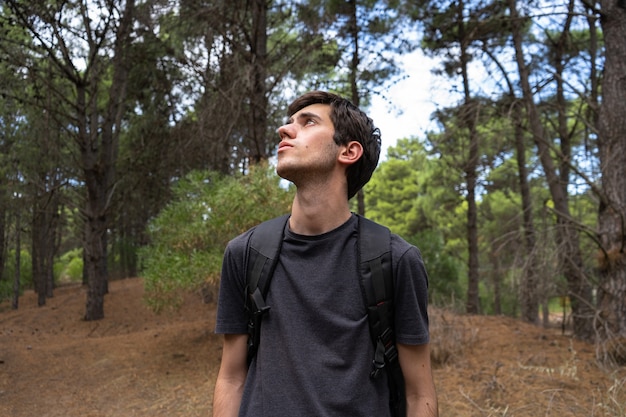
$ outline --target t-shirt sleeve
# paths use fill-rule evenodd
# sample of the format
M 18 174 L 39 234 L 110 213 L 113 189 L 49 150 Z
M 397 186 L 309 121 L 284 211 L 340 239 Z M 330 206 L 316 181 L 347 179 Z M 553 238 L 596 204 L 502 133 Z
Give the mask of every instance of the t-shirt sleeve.
M 221 273 L 218 300 L 215 332 L 221 334 L 243 334 L 247 333 L 247 314 L 245 310 L 245 285 L 246 280 L 244 268 L 246 246 L 250 233 L 249 231 L 231 240 L 228 244 L 224 254 Z
M 392 247 L 397 246 L 393 253 L 398 258 L 394 260 L 395 308 L 395 325 L 396 341 L 401 344 L 418 345 L 429 343 L 428 314 L 428 276 L 420 252 L 416 247 L 409 244 L 396 237 L 397 241 L 392 241 Z

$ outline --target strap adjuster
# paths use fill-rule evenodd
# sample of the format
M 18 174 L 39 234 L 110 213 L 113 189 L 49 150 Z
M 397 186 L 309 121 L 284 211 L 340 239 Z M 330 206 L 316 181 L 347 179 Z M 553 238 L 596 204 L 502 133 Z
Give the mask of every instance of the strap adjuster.
M 396 346 L 394 342 L 393 331 L 391 328 L 387 328 L 382 333 L 377 340 L 373 361 L 372 362 L 373 368 L 369 376 L 374 379 L 378 378 L 381 374 L 386 365 L 386 364 L 395 362 L 398 358 L 398 354 Z
M 376 348 L 374 352 L 374 358 L 372 361 L 372 372 L 370 372 L 370 377 L 375 379 L 379 377 L 386 364 L 394 362 L 398 360 L 398 350 L 393 338 L 393 331 L 389 326 L 378 338 L 376 344 Z

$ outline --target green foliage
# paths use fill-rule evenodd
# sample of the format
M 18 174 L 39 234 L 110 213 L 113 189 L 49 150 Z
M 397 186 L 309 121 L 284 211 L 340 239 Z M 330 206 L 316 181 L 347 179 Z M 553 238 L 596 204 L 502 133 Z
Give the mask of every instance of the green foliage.
M 520 312 L 520 305 L 518 297 L 519 275 L 521 271 L 510 269 L 511 270 L 493 271 L 490 277 L 481 281 L 479 285 L 480 313 L 485 314 L 492 315 L 497 313 L 497 306 L 500 310 L 500 314 L 513 317 L 517 317 Z M 495 280 L 499 280 L 499 291 L 496 297 L 496 291 Z M 494 275 L 499 273 L 501 276 Z M 497 300 L 498 306 L 495 305 Z
M 0 302 L 11 299 L 13 294 L 13 281 L 9 281 L 1 280 L 0 283 Z
M 254 166 L 248 175 L 226 177 L 213 172 L 193 172 L 174 185 L 174 200 L 149 225 L 150 244 L 140 250 L 139 254 L 145 279 L 146 301 L 156 311 L 178 306 L 184 291 L 195 290 L 204 285 L 214 285 L 218 282 L 224 249 L 232 238 L 262 221 L 288 212 L 294 194 L 280 186 L 279 177 L 274 174 L 273 169 L 266 166 Z
M 426 266 L 429 278 L 429 292 L 430 302 L 438 306 L 444 306 L 448 308 L 458 309 L 458 303 L 464 299 L 463 287 L 461 285 L 459 278 L 462 268 L 458 261 L 446 251 L 445 244 L 441 232 L 432 229 L 423 231 L 406 240 L 419 248 Z
M 67 252 L 54 261 L 53 272 L 54 278 L 56 283 L 79 282 L 82 280 L 83 268 L 82 249 L 78 248 Z M 13 285 L 15 273 L 15 251 L 11 249 L 4 273 L 4 279 L 0 280 L 0 301 L 11 298 L 13 293 Z M 22 250 L 20 257 L 20 294 L 25 289 L 33 289 L 32 266 L 31 254 L 26 250 Z
M 57 282 L 61 283 L 72 282 L 81 282 L 83 275 L 83 265 L 82 248 L 77 248 L 67 252 L 58 258 L 54 265 L 54 274 L 57 279 Z
M 4 279 L 0 279 L 0 301 L 6 300 L 11 298 L 13 294 L 13 286 L 15 274 L 15 250 L 9 250 L 4 272 Z M 21 250 L 20 255 L 20 294 L 27 288 L 32 288 L 33 284 L 32 275 L 32 263 L 30 253 L 25 250 Z
M 386 225 L 402 236 L 411 236 L 423 230 L 436 227 L 441 230 L 447 230 L 450 224 L 456 222 L 455 210 L 461 201 L 456 191 L 458 180 L 441 164 L 439 159 L 429 156 L 423 144 L 415 139 L 400 139 L 396 146 L 389 149 L 387 160 L 382 162 L 365 188 L 367 215 Z
M 422 143 L 414 139 L 402 139 L 388 151 L 388 159 L 382 162 L 365 188 L 367 216 L 385 225 L 420 249 L 429 275 L 429 290 L 432 303 L 452 307 L 464 298 L 460 277 L 463 267 L 460 261 L 462 250 L 458 249 L 452 232 L 462 227 L 464 215 L 462 202 L 455 190 L 454 179 L 444 168 L 436 158 L 429 156 Z

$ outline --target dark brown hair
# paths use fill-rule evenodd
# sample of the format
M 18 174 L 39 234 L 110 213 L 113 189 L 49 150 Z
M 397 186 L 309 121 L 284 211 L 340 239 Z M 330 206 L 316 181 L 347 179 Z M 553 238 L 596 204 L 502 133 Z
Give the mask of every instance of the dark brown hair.
M 373 120 L 351 102 L 343 97 L 332 93 L 321 91 L 312 91 L 300 96 L 289 105 L 288 110 L 289 118 L 305 107 L 315 104 L 326 104 L 330 106 L 330 117 L 335 131 L 333 139 L 337 145 L 345 145 L 352 141 L 358 141 L 362 146 L 364 151 L 362 157 L 348 168 L 346 172 L 348 187 L 348 199 L 352 198 L 370 179 L 377 165 L 381 150 L 381 139 L 380 130 L 374 126 Z

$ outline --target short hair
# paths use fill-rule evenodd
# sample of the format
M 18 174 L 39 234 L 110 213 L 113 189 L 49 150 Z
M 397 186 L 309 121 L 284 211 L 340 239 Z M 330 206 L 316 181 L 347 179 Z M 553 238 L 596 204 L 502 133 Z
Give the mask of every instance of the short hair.
M 346 173 L 348 188 L 348 199 L 352 198 L 370 179 L 378 163 L 381 150 L 381 139 L 380 130 L 374 126 L 373 120 L 350 101 L 336 94 L 323 91 L 311 91 L 295 99 L 288 107 L 288 117 L 292 116 L 297 112 L 306 107 L 315 104 L 326 104 L 330 106 L 330 117 L 335 129 L 333 139 L 337 145 L 345 145 L 352 141 L 358 141 L 363 146 L 363 155 L 359 160 L 348 167 Z

